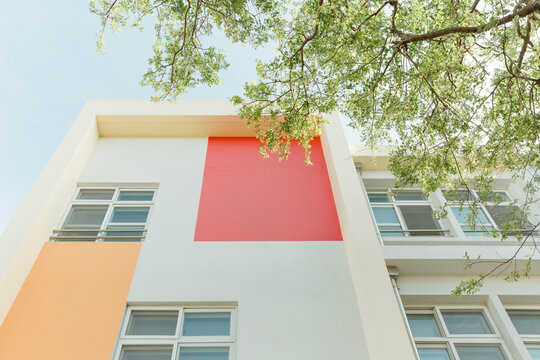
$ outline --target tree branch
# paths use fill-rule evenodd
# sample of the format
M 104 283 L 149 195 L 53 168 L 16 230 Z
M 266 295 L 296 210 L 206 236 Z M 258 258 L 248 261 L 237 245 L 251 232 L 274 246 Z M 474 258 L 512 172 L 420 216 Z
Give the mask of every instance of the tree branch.
M 516 8 L 512 13 L 496 20 L 479 26 L 456 26 L 438 30 L 422 34 L 412 34 L 403 32 L 395 27 L 394 19 L 397 6 L 397 0 L 395 0 L 391 3 L 394 7 L 394 13 L 392 17 L 392 32 L 396 34 L 400 37 L 399 41 L 394 42 L 398 47 L 409 43 L 435 39 L 444 36 L 452 34 L 481 33 L 489 30 L 495 27 L 511 22 L 516 16 L 525 17 L 534 13 L 540 11 L 540 0 L 536 0 L 519 9 Z
M 531 25 L 530 21 L 527 21 L 526 30 L 526 34 L 522 37 L 523 39 L 523 43 L 522 48 L 520 52 L 517 64 L 517 71 L 515 72 L 520 72 L 521 68 L 528 45 L 530 41 L 530 37 Z M 521 38 L 521 33 L 520 36 Z
M 475 0 L 475 1 L 472 6 L 470 12 L 473 13 L 475 11 L 478 4 L 480 0 Z
M 306 37 L 305 38 L 303 42 L 294 54 L 290 57 L 291 65 L 292 67 L 292 60 L 299 52 L 301 56 L 301 66 L 303 71 L 304 65 L 304 49 L 308 42 L 309 42 L 314 39 L 317 35 L 319 31 L 319 24 L 318 22 L 315 26 L 313 33 Z M 324 0 L 320 0 L 319 3 L 319 10 L 318 17 L 320 18 L 321 11 L 320 8 L 321 7 L 323 6 Z

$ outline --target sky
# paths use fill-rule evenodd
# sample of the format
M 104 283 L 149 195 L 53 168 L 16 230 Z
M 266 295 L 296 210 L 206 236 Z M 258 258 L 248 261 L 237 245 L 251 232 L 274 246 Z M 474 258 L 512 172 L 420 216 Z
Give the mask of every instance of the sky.
M 0 184 L 4 194 L 0 203 L 0 235 L 43 169 L 87 100 L 94 98 L 133 99 L 148 99 L 154 94 L 152 89 L 139 86 L 139 82 L 147 68 L 147 60 L 152 53 L 154 30 L 150 25 L 142 33 L 138 30 L 125 30 L 118 34 L 106 33 L 106 53 L 102 55 L 96 52 L 96 33 L 99 27 L 99 18 L 89 12 L 88 1 L 59 0 L 51 1 L 28 0 L 23 2 L 13 1 L 3 3 L 0 19 Z M 231 66 L 221 74 L 222 84 L 216 87 L 199 86 L 179 99 L 228 99 L 237 94 L 241 94 L 244 83 L 255 79 L 255 59 L 268 59 L 273 53 L 271 49 L 255 50 L 228 42 L 224 37 L 217 35 L 214 42 L 224 49 Z M 346 132 L 348 143 L 357 143 L 355 133 L 347 127 Z

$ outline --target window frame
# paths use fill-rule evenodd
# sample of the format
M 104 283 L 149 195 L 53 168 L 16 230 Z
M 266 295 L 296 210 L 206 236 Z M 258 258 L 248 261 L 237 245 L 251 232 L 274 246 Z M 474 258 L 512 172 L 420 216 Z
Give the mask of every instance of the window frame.
M 141 242 L 145 240 L 148 227 L 152 214 L 158 191 L 158 187 L 149 187 L 109 186 L 79 186 L 72 198 L 65 212 L 61 218 L 54 235 L 50 237 L 50 241 L 68 241 L 75 242 L 79 241 L 88 242 L 122 242 L 122 239 L 104 239 L 99 237 L 106 236 L 115 236 L 113 235 L 106 235 L 109 226 L 141 226 L 143 229 L 125 229 L 125 232 L 142 232 L 140 236 L 134 235 L 133 238 L 138 238 Z M 95 229 L 96 236 L 88 236 L 88 238 L 76 239 L 67 239 L 68 235 L 60 236 L 55 235 L 62 234 L 62 230 L 66 232 L 64 228 L 66 222 L 73 208 L 77 206 L 101 206 L 108 206 L 100 227 Z M 114 209 L 122 207 L 148 207 L 148 214 L 145 223 L 112 223 L 111 220 Z M 144 192 L 153 191 L 153 197 L 151 201 L 134 201 L 118 200 L 120 192 L 123 191 L 139 191 Z M 87 199 L 78 199 L 79 194 L 85 190 L 114 190 L 113 195 L 110 199 L 106 200 L 100 199 L 93 200 Z M 113 229 L 117 231 L 122 229 Z M 123 240 L 127 242 L 134 242 L 130 241 Z
M 128 345 L 126 346 L 121 348 L 116 358 L 120 359 L 126 349 L 134 349 L 134 348 L 142 350 L 167 349 L 171 348 L 171 351 L 175 350 L 168 345 L 132 345 Z
M 506 305 L 505 307 L 506 313 L 511 323 L 522 342 L 527 349 L 531 348 L 540 349 L 540 334 L 536 335 L 532 334 L 519 334 L 512 321 L 510 317 L 510 312 L 519 313 L 533 313 L 540 314 L 540 306 L 533 306 L 511 305 Z
M 433 217 L 433 219 L 439 227 L 438 229 L 428 229 L 434 233 L 438 232 L 438 235 L 411 235 L 416 231 L 409 229 L 399 207 L 400 206 L 429 206 L 433 214 L 434 211 L 433 202 L 423 194 L 424 198 L 423 200 L 397 200 L 393 194 L 389 194 L 389 191 L 394 191 L 397 193 L 400 191 L 412 191 L 421 192 L 421 190 L 416 188 L 406 188 L 397 190 L 392 188 L 385 190 L 366 190 L 369 205 L 373 214 L 375 224 L 379 233 L 382 238 L 410 238 L 439 237 L 444 237 L 448 233 L 443 228 L 440 220 Z M 399 223 L 378 223 L 375 217 L 375 208 L 393 208 Z M 394 231 L 402 233 L 398 236 L 386 236 L 381 231 L 380 227 L 396 227 L 398 226 L 402 229 Z M 372 202 L 368 199 L 370 194 L 383 194 L 388 197 L 389 202 Z M 392 234 L 391 230 L 388 230 L 387 234 Z M 427 229 L 417 229 L 416 232 L 419 230 L 429 230 Z
M 175 306 L 128 306 L 124 313 L 113 359 L 120 360 L 124 348 L 154 348 L 158 347 L 165 348 L 172 347 L 172 360 L 179 360 L 180 349 L 184 347 L 196 347 L 200 348 L 215 347 L 229 347 L 229 360 L 232 360 L 236 358 L 237 314 L 237 306 L 173 305 Z M 126 335 L 127 329 L 133 312 L 174 312 L 178 313 L 175 335 Z M 231 313 L 230 320 L 230 336 L 183 336 L 182 332 L 185 313 L 221 313 Z
M 509 194 L 508 190 L 504 189 L 493 189 L 492 193 L 503 193 L 510 200 L 505 200 L 498 202 L 486 201 L 485 204 L 479 203 L 477 204 L 478 208 L 483 212 L 489 223 L 482 223 L 476 224 L 476 230 L 472 231 L 463 229 L 469 227 L 467 223 L 461 223 L 453 212 L 453 207 L 458 209 L 461 207 L 458 201 L 450 200 L 445 196 L 445 192 L 452 190 L 444 189 L 439 189 L 443 202 L 449 209 L 448 214 L 454 218 L 459 227 L 457 230 L 463 236 L 468 238 L 477 237 L 491 237 L 490 231 L 494 230 L 499 232 L 500 228 L 492 216 L 488 209 L 489 206 L 502 206 L 509 207 L 516 204 L 516 199 Z M 480 197 L 477 190 L 470 190 L 470 194 L 472 197 L 472 201 L 480 200 Z M 468 205 L 469 199 L 462 204 L 463 209 L 471 207 Z M 491 227 L 491 229 L 484 228 L 486 225 Z M 459 189 L 456 191 L 464 191 Z M 466 235 L 469 233 L 473 235 Z
M 502 334 L 497 327 L 495 322 L 488 310 L 486 306 L 469 304 L 465 306 L 453 305 L 412 306 L 406 306 L 405 310 L 407 315 L 412 314 L 432 314 L 441 334 L 441 337 L 414 337 L 414 341 L 417 349 L 426 348 L 446 348 L 449 354 L 451 360 L 455 360 L 459 359 L 456 347 L 461 345 L 470 346 L 491 346 L 495 345 L 499 346 L 505 359 L 510 360 L 512 359 L 508 346 L 506 345 Z M 443 318 L 442 313 L 451 311 L 460 312 L 476 312 L 480 311 L 494 334 L 450 334 Z
M 528 344 L 529 343 L 524 343 L 525 346 L 527 350 L 532 349 L 540 349 L 540 344 L 536 343 L 532 343 Z

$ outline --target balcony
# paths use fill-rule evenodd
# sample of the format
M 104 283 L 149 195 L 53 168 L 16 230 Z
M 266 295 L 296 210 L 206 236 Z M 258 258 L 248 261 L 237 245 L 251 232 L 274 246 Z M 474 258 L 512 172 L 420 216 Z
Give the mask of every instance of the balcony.
M 146 236 L 146 229 L 127 229 L 100 229 L 99 230 L 93 229 L 59 229 L 53 230 L 53 235 L 49 237 L 49 241 L 65 241 L 69 242 L 84 241 L 109 242 L 134 242 L 143 241 Z

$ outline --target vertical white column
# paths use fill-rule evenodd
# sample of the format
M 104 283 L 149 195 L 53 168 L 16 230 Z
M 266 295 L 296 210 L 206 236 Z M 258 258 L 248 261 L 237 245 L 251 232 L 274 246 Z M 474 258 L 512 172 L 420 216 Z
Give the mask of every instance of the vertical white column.
M 498 295 L 490 294 L 488 298 L 487 307 L 503 338 L 511 354 L 512 358 L 516 359 L 529 360 L 531 359 L 527 349 L 521 339 L 518 333 L 512 323 Z
M 405 324 L 400 312 L 387 271 L 382 250 L 374 224 L 371 218 L 369 204 L 360 184 L 339 118 L 336 114 L 325 116 L 329 123 L 324 125 L 321 140 L 339 219 L 355 294 L 370 360 L 415 360 L 414 349 L 409 340 Z

